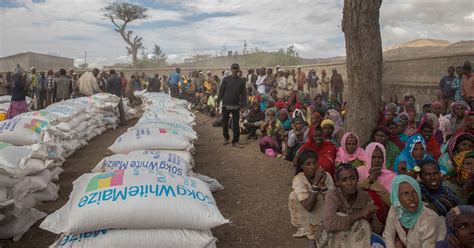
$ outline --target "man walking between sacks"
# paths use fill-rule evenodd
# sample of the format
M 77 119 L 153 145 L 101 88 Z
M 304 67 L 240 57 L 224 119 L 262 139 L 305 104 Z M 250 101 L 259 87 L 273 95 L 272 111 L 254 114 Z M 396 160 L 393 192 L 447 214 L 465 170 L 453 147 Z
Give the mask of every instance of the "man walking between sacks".
M 232 130 L 233 134 L 232 145 L 233 147 L 244 148 L 239 142 L 240 132 L 239 124 L 240 114 L 240 110 L 241 106 L 246 106 L 247 102 L 245 82 L 242 78 L 238 76 L 240 70 L 240 66 L 235 62 L 231 67 L 232 75 L 228 76 L 224 78 L 220 87 L 216 105 L 220 105 L 219 104 L 222 99 L 222 113 L 223 117 L 222 122 L 224 141 L 223 145 L 228 145 L 230 137 L 228 131 L 229 119 L 229 115 L 232 114 Z

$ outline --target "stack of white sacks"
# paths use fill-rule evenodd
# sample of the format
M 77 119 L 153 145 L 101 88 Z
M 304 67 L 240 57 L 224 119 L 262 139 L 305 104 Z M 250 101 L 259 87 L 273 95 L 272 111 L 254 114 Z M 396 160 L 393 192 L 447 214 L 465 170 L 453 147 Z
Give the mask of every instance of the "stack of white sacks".
M 87 144 L 87 142 L 107 129 L 116 127 L 118 120 L 117 113 L 118 98 L 110 94 L 99 94 L 92 97 L 86 97 L 68 100 L 53 104 L 40 111 L 29 112 L 19 115 L 12 119 L 0 122 L 0 239 L 12 238 L 16 241 L 39 219 L 47 215 L 31 207 L 45 201 L 52 201 L 57 199 L 59 186 L 54 183 L 63 170 L 61 166 L 65 159 Z
M 228 222 L 221 214 L 211 192 L 224 189 L 216 180 L 193 172 L 194 163 L 192 157 L 193 143 L 197 138 L 197 134 L 191 127 L 194 123 L 194 116 L 188 109 L 188 103 L 160 93 L 146 93 L 142 95 L 145 108 L 145 113 L 135 126 L 119 137 L 109 148 L 116 154 L 105 158 L 97 164 L 92 173 L 85 174 L 76 180 L 69 201 L 60 209 L 46 218 L 40 226 L 42 228 L 62 236 L 50 247 L 215 247 L 216 240 L 211 233 L 210 229 Z

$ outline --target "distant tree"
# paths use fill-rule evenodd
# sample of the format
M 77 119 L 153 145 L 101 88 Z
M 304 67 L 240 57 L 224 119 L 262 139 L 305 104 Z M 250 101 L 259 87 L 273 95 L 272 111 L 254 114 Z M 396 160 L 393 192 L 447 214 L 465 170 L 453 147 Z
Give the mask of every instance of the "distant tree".
M 88 68 L 88 64 L 87 63 L 83 63 L 78 66 L 79 69 L 83 69 L 84 70 Z
M 220 54 L 219 52 L 220 56 L 222 56 L 228 55 L 228 50 L 226 46 L 224 45 L 221 49 Z
M 227 53 L 227 56 L 232 56 L 233 55 L 233 51 L 231 50 L 230 49 Z
M 245 39 L 244 42 L 244 46 L 242 52 L 243 55 L 246 55 L 248 52 L 247 47 L 247 43 Z
M 291 56 L 294 57 L 299 57 L 299 55 L 297 51 L 295 50 L 294 45 L 291 45 L 287 47 L 286 53 Z
M 115 27 L 114 31 L 119 32 L 123 40 L 130 46 L 126 47 L 128 54 L 132 55 L 133 65 L 135 67 L 137 66 L 138 58 L 138 52 L 143 45 L 142 42 L 143 37 L 136 36 L 132 38 L 133 31 L 130 30 L 126 31 L 127 24 L 135 20 L 147 19 L 148 17 L 146 13 L 148 9 L 142 6 L 130 3 L 124 2 L 114 2 L 103 9 L 105 17 L 109 18 Z
M 167 56 L 163 50 L 162 51 L 161 47 L 155 44 L 154 48 L 153 49 L 153 63 L 157 65 L 157 66 L 166 65 Z

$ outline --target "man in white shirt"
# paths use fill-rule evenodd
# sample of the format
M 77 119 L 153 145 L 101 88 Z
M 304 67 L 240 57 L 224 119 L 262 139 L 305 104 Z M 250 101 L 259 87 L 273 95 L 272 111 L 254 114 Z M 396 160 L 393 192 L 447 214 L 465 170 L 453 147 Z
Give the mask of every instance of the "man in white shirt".
M 259 75 L 256 82 L 257 88 L 257 90 L 260 95 L 264 95 L 265 93 L 265 86 L 264 82 L 266 77 L 266 69 L 267 68 L 263 67 L 259 70 Z
M 100 92 L 97 76 L 99 75 L 99 71 L 97 68 L 93 68 L 92 72 L 86 72 L 80 77 L 78 81 L 79 87 L 79 91 L 82 96 L 90 96 L 92 95 Z

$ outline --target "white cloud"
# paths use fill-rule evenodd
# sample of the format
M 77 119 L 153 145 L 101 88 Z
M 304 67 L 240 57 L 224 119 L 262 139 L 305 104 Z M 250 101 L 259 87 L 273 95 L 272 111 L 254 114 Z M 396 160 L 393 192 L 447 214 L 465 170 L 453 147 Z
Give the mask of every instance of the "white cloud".
M 256 47 L 263 50 L 273 51 L 293 44 L 300 55 L 304 57 L 324 57 L 344 55 L 344 37 L 340 27 L 342 16 L 342 1 L 326 0 L 271 0 L 251 1 L 229 0 L 160 0 L 156 3 L 166 3 L 175 8 L 169 9 L 154 9 L 148 5 L 150 19 L 130 24 L 135 33 L 144 37 L 144 46 L 150 51 L 156 43 L 167 53 L 169 62 L 178 62 L 195 54 L 217 54 L 224 45 L 229 49 L 242 51 L 245 39 L 249 49 Z M 113 29 L 110 21 L 103 18 L 102 9 L 114 0 L 47 0 L 41 3 L 34 3 L 30 0 L 17 0 L 17 8 L 0 8 L 0 57 L 24 51 L 52 52 L 81 61 L 86 50 L 89 62 L 98 66 L 105 64 L 122 63 L 131 59 L 126 54 L 125 43 Z M 391 45 L 417 38 L 429 38 L 446 39 L 452 41 L 472 39 L 474 31 L 471 27 L 474 20 L 474 2 L 467 0 L 448 1 L 444 0 L 384 0 L 381 9 L 380 18 L 383 46 Z M 194 21 L 190 21 L 185 17 L 211 13 L 230 13 L 230 16 L 220 16 Z M 165 27 L 163 23 L 182 21 L 184 25 Z

